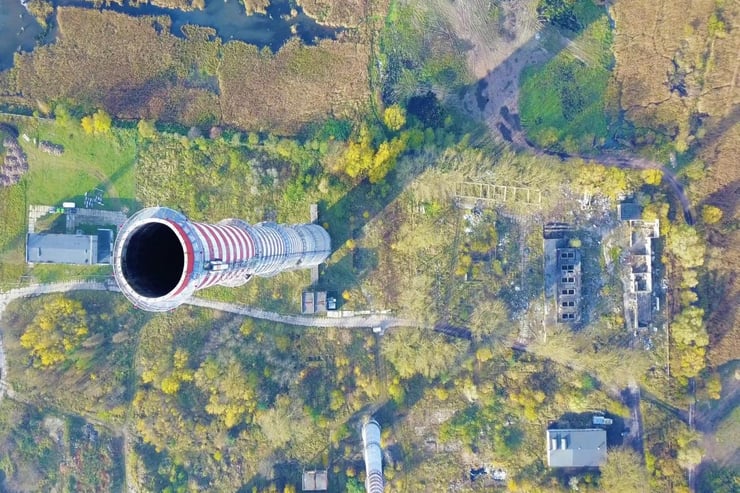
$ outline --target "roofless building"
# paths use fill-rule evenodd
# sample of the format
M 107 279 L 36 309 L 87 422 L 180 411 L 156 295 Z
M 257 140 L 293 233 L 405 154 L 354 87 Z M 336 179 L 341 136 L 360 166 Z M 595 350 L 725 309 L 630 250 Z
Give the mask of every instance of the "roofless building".
M 114 276 L 123 294 L 137 307 L 149 311 L 165 311 L 173 309 L 183 303 L 197 290 L 216 285 L 235 287 L 246 283 L 252 276 L 271 277 L 281 272 L 306 268 L 318 265 L 328 257 L 331 251 L 330 237 L 322 227 L 312 224 L 286 226 L 268 222 L 251 225 L 239 219 L 226 219 L 216 224 L 191 222 L 181 213 L 165 207 L 154 207 L 141 210 L 124 224 L 115 243 L 113 260 Z

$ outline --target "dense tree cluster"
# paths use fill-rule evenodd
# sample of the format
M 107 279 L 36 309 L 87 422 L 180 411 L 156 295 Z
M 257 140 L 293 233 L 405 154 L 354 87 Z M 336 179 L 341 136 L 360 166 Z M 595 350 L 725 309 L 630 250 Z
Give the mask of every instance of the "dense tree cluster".
M 34 364 L 44 367 L 50 367 L 65 361 L 79 346 L 86 337 L 88 332 L 86 311 L 79 301 L 58 296 L 51 299 L 35 317 L 31 324 L 27 327 L 20 339 L 21 346 L 29 351 L 34 360 Z

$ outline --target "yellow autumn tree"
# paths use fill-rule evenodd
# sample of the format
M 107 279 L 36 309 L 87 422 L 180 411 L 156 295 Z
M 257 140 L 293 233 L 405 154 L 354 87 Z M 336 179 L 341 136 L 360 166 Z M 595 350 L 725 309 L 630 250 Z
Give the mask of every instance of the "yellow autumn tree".
M 29 351 L 34 358 L 34 366 L 49 367 L 62 362 L 73 352 L 77 349 L 88 333 L 86 312 L 80 302 L 60 296 L 56 296 L 51 299 L 34 318 L 30 325 L 25 330 L 20 339 L 21 346 Z
M 80 123 L 83 130 L 86 134 L 93 134 L 94 132 L 94 127 L 93 120 L 92 116 L 86 116 L 81 119 Z
M 579 167 L 579 171 L 575 182 L 584 189 L 583 190 L 593 194 L 600 193 L 614 200 L 628 189 L 629 185 L 627 174 L 624 170 L 617 168 L 604 166 L 596 163 L 585 163 Z
M 82 118 L 81 123 L 84 132 L 88 134 L 104 134 L 110 131 L 112 124 L 112 119 L 108 113 L 104 109 L 99 109 L 92 115 L 86 116 Z
M 719 208 L 711 205 L 707 205 L 702 208 L 702 218 L 704 223 L 709 224 L 716 224 L 722 219 L 723 215 L 723 211 Z
M 398 104 L 394 104 L 385 109 L 383 116 L 384 123 L 389 130 L 394 131 L 398 131 L 405 125 L 406 121 L 406 113 L 404 109 Z
M 663 174 L 662 169 L 645 169 L 640 172 L 641 177 L 646 185 L 659 186 L 662 180 Z
M 368 178 L 371 183 L 377 183 L 384 179 L 387 174 L 395 167 L 398 156 L 405 150 L 407 137 L 400 137 L 381 143 L 373 159 L 372 166 L 368 171 Z
M 344 171 L 347 175 L 353 178 L 364 175 L 373 165 L 374 151 L 372 144 L 372 135 L 367 126 L 363 125 L 360 130 L 358 139 L 350 142 L 344 156 L 344 160 L 345 164 Z

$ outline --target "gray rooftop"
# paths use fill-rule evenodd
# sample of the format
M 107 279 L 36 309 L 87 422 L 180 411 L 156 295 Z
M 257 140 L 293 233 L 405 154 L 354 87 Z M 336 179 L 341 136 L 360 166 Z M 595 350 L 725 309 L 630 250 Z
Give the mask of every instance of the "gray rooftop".
M 606 431 L 602 429 L 549 429 L 547 433 L 547 451 L 548 467 L 598 467 L 606 461 L 607 448 L 606 443 Z
M 642 209 L 640 205 L 636 203 L 632 202 L 623 202 L 617 205 L 618 211 L 619 219 L 624 221 L 633 220 L 637 220 L 641 219 L 642 215 Z
M 326 491 L 328 487 L 328 475 L 326 470 L 317 470 L 315 471 L 304 471 L 302 479 L 302 491 Z
M 27 237 L 26 252 L 26 260 L 30 263 L 52 263 L 86 265 L 92 265 L 98 263 L 98 236 L 88 235 L 46 234 L 29 233 Z
M 111 263 L 111 255 L 113 244 L 113 231 L 109 229 L 97 229 L 97 244 L 98 242 L 97 255 L 98 263 L 103 264 Z

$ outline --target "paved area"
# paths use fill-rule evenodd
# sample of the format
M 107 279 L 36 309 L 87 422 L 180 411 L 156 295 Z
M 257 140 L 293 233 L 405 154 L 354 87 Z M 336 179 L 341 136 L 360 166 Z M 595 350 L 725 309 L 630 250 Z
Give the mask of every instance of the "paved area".
M 34 233 L 36 221 L 40 218 L 50 213 L 50 211 L 55 209 L 54 207 L 47 205 L 30 205 L 28 215 L 28 233 Z
M 67 221 L 66 225 L 67 233 L 74 233 L 77 224 L 95 225 L 99 226 L 114 225 L 120 228 L 128 217 L 123 213 L 119 211 L 113 211 L 93 209 L 77 208 L 75 214 L 67 214 Z

